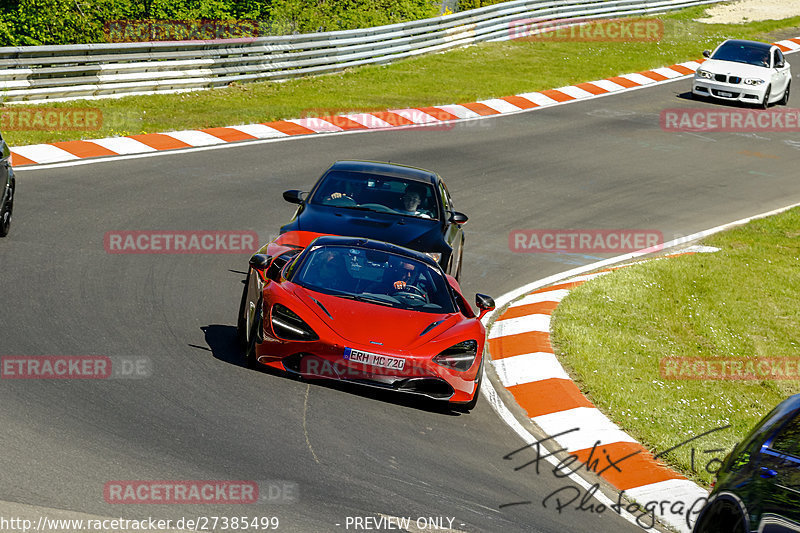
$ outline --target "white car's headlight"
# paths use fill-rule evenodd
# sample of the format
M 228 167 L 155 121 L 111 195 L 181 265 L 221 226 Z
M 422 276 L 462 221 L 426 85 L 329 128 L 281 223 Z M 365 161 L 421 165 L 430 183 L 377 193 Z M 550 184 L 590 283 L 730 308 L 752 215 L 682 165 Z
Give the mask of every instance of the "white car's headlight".
M 746 78 L 744 81 L 745 84 L 750 85 L 760 85 L 766 82 L 762 79 L 756 78 Z
M 698 76 L 699 77 L 709 79 L 713 79 L 714 75 L 710 72 L 705 70 L 699 69 L 696 72 Z

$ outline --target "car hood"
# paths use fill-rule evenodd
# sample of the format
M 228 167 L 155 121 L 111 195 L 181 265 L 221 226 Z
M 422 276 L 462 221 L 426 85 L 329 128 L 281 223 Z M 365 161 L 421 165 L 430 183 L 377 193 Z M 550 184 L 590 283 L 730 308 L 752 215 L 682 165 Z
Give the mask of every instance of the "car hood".
M 424 252 L 441 250 L 440 222 L 435 220 L 400 216 L 392 214 L 306 204 L 303 209 L 293 221 L 280 229 L 286 231 L 296 230 L 366 238 L 383 241 Z
M 412 350 L 436 337 L 458 322 L 458 317 L 455 313 L 445 314 L 418 312 L 400 309 L 342 298 L 297 287 L 295 291 L 296 296 L 321 320 L 326 324 L 344 340 L 360 345 L 373 346 L 375 350 L 385 349 L 402 351 Z
M 716 74 L 722 74 L 739 76 L 744 77 L 756 77 L 767 80 L 771 69 L 764 67 L 729 61 L 709 59 L 701 64 L 699 68 Z

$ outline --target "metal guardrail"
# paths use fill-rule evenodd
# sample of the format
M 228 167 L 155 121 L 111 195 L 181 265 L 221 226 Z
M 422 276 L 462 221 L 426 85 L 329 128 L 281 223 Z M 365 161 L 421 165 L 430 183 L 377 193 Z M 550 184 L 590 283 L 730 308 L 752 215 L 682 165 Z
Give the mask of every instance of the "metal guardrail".
M 607 18 L 658 13 L 699 5 L 716 3 L 724 0 L 515 0 L 445 16 L 377 27 L 322 33 L 208 41 L 187 41 L 11 47 L 0 47 L 0 99 L 5 102 L 39 102 L 133 94 L 148 94 L 224 86 L 232 83 L 262 80 L 283 80 L 300 76 L 328 73 L 366 64 L 384 64 L 400 59 L 485 41 L 501 41 L 513 38 L 513 23 L 521 19 L 552 20 L 571 18 Z

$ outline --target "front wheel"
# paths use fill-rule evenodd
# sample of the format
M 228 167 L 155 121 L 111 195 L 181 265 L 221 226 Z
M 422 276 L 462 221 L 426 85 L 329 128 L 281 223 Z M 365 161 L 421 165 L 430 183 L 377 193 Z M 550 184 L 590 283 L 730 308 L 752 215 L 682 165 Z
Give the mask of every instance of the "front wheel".
M 473 397 L 469 402 L 462 404 L 458 404 L 454 406 L 455 410 L 460 412 L 467 413 L 474 409 L 477 404 L 479 398 L 483 377 L 483 358 L 481 364 L 478 370 L 479 375 L 475 390 Z
M 11 219 L 13 211 L 13 204 L 15 189 L 15 181 L 12 179 L 9 191 L 9 196 L 5 204 L 0 207 L 0 237 L 4 237 L 8 235 L 10 228 Z
M 780 105 L 784 105 L 784 106 L 788 105 L 789 98 L 790 94 L 790 87 L 791 83 L 789 82 L 787 85 L 782 98 L 779 103 Z
M 771 86 L 768 86 L 765 93 L 763 100 L 760 107 L 763 109 L 767 109 L 769 106 L 769 102 L 771 90 Z
M 703 511 L 693 529 L 693 533 L 746 533 L 746 528 L 745 519 L 738 507 L 731 501 L 726 499 L 714 502 L 709 509 Z
M 262 307 L 262 303 L 260 299 L 256 306 L 252 324 L 250 329 L 245 356 L 246 363 L 249 368 L 256 368 L 258 364 L 257 357 L 257 347 L 258 339 L 260 336 L 260 330 L 263 326 Z
M 251 271 L 249 269 L 244 284 L 243 291 L 238 312 L 237 327 L 237 341 L 242 348 L 247 348 L 247 325 L 246 314 L 247 299 L 249 287 Z

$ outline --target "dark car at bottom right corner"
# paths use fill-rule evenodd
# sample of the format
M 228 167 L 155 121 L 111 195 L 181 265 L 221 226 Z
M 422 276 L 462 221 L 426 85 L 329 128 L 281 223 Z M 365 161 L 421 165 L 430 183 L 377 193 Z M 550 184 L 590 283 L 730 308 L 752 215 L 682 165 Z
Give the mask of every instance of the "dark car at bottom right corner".
M 719 472 L 708 502 L 700 514 L 694 528 L 693 533 L 741 533 L 752 532 L 767 533 L 800 532 L 800 393 L 783 401 L 758 423 L 726 458 Z

